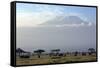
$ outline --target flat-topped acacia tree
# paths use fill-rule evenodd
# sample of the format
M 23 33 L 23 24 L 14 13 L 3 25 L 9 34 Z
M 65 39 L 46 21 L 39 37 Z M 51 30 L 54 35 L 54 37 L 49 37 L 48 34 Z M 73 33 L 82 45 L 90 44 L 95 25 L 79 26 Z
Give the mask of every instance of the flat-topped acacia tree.
M 56 57 L 59 53 L 60 51 L 60 49 L 55 49 L 51 50 L 52 53 L 56 53 Z
M 88 49 L 89 55 L 93 55 L 91 54 L 95 53 L 95 49 L 94 48 L 90 48 Z
M 37 53 L 38 57 L 39 59 L 41 54 L 41 53 L 45 52 L 45 50 L 39 49 L 33 52 L 36 53 Z

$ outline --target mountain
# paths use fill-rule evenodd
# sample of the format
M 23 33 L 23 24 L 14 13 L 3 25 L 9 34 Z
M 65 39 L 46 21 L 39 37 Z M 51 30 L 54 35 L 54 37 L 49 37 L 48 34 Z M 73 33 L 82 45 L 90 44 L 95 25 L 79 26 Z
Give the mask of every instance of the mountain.
M 21 48 L 25 50 L 26 51 L 34 52 L 32 51 L 38 49 L 43 49 L 49 52 L 51 51 L 49 50 L 56 49 L 61 49 L 62 52 L 71 51 L 69 52 L 76 51 L 87 51 L 87 49 L 91 47 L 91 48 L 95 48 L 96 50 L 96 26 L 94 25 L 90 25 L 94 23 L 89 23 L 83 20 L 79 17 L 75 16 L 57 16 L 56 18 L 48 21 L 40 25 L 47 25 L 43 27 L 18 27 L 17 30 L 16 34 L 17 40 L 17 48 Z M 74 27 L 69 27 L 71 26 L 67 27 L 55 27 L 55 25 L 73 24 L 83 24 L 81 23 L 87 24 L 86 26 Z M 54 27 L 48 27 L 48 25 L 54 25 Z
M 81 17 L 75 16 L 57 16 L 57 17 L 51 20 L 44 22 L 46 23 L 40 24 L 43 25 L 57 25 L 70 24 L 79 24 L 83 23 L 87 24 L 89 23 L 85 21 L 80 18 Z

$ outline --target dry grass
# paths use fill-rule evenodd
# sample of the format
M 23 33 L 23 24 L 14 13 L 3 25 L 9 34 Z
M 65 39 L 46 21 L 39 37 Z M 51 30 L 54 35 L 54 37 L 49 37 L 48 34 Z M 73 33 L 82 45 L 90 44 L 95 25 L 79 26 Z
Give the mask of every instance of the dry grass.
M 41 56 L 41 58 L 37 58 L 37 56 L 31 56 L 31 58 L 18 58 L 17 56 L 16 61 L 17 65 L 28 65 L 32 64 L 30 65 L 44 64 L 50 64 L 61 63 L 65 63 L 76 62 L 80 62 L 84 61 L 82 62 L 87 61 L 95 61 L 96 60 L 96 56 L 94 56 L 96 55 L 92 56 L 86 55 L 88 56 L 69 56 L 61 57 L 57 56 L 59 57 L 55 56 L 51 57 L 47 56 Z

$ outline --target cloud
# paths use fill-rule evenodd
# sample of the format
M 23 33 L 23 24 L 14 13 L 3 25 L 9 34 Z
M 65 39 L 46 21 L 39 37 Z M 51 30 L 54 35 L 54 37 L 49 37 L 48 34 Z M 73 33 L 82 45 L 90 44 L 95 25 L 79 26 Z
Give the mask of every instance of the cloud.
M 80 24 L 62 24 L 62 25 L 38 25 L 38 26 L 36 26 L 36 27 L 89 27 L 93 25 L 92 23 L 85 24 L 85 23 L 80 23 Z M 34 27 L 35 27 L 35 26 Z
M 56 25 L 56 27 L 78 27 L 86 25 L 83 23 L 79 23 L 81 24 L 66 24 L 60 25 Z
M 91 24 L 89 21 L 88 26 L 92 26 L 92 22 Z
M 37 25 L 42 23 L 46 21 L 54 18 L 55 16 L 53 13 L 49 12 L 44 11 L 46 12 L 34 13 L 18 13 L 17 16 L 17 27 L 24 27 L 37 26 Z

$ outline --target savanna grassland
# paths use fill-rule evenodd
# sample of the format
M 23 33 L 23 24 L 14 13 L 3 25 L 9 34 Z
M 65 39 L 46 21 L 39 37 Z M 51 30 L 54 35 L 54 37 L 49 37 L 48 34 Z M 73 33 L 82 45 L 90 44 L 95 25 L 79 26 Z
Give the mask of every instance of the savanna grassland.
M 88 55 L 84 56 L 80 55 L 74 56 L 75 55 L 63 56 L 51 56 L 51 57 L 48 55 L 43 55 L 39 58 L 38 59 L 37 55 L 33 55 L 35 56 L 31 56 L 30 58 L 24 58 L 16 57 L 16 64 L 19 65 L 32 65 L 45 64 L 51 64 L 64 63 L 78 62 L 94 61 L 96 61 L 96 55 Z

